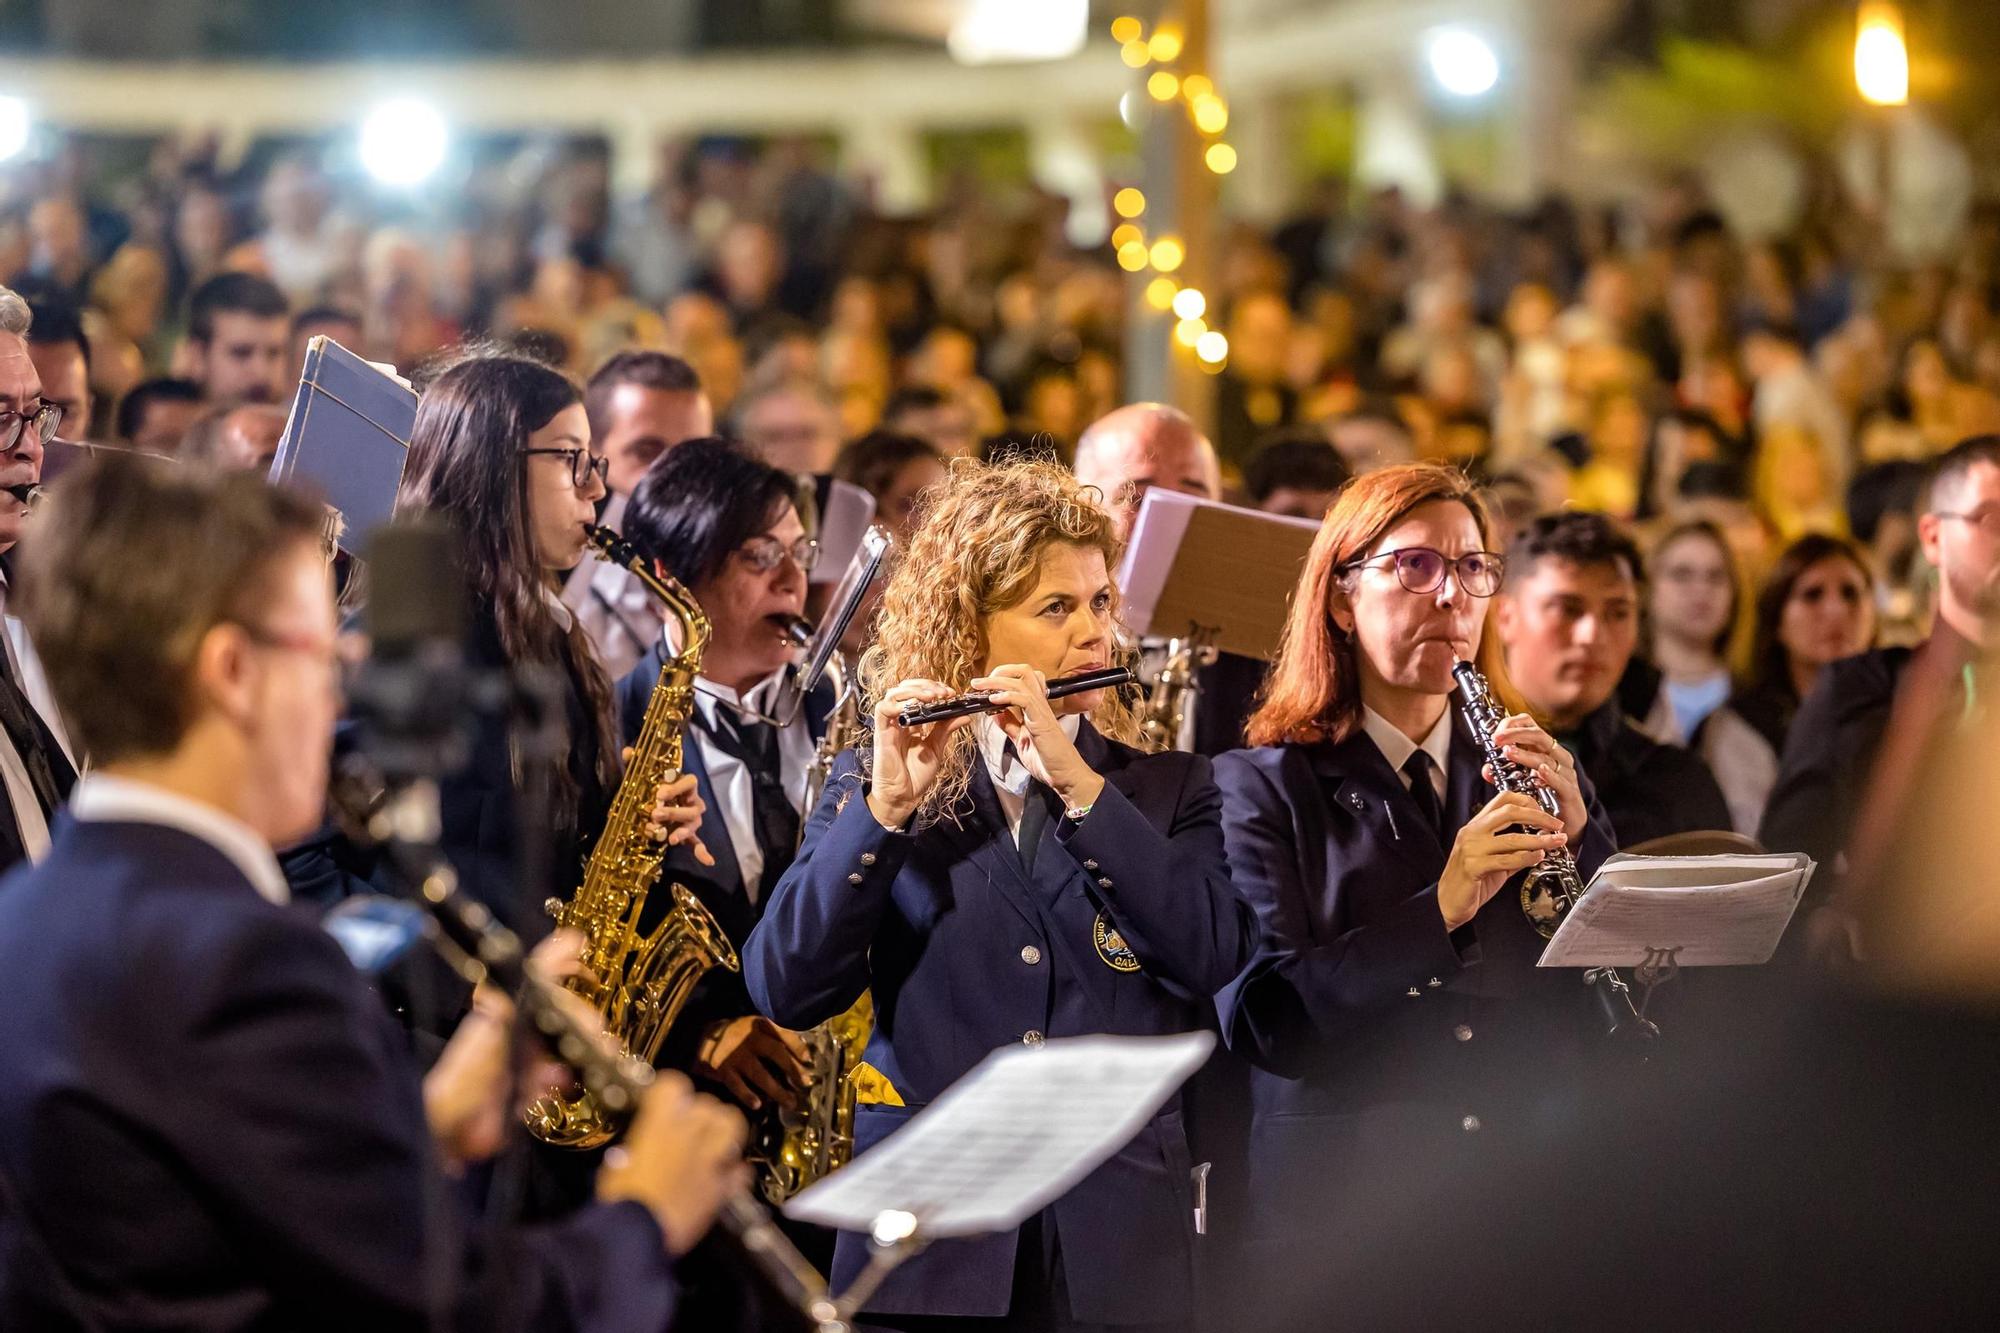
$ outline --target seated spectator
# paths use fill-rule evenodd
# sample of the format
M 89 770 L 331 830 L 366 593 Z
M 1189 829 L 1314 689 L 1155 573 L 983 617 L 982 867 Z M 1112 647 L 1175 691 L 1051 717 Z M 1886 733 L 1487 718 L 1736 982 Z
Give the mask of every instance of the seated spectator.
M 60 438 L 77 441 L 90 441 L 93 416 L 93 398 L 90 386 L 90 346 L 75 306 L 56 300 L 30 300 L 32 320 L 27 336 L 28 353 L 41 382 L 41 402 L 57 405 L 62 411 L 59 427 Z
M 146 380 L 134 387 L 119 404 L 115 421 L 117 437 L 139 451 L 167 455 L 177 454 L 183 439 L 202 411 L 204 401 L 202 387 L 193 381 L 170 377 Z
M 207 403 L 279 402 L 291 386 L 284 381 L 290 364 L 288 309 L 283 293 L 267 279 L 250 274 L 230 272 L 216 275 L 195 289 L 190 299 L 190 318 L 185 352 L 189 378 L 200 385 Z
M 350 351 L 360 354 L 365 350 L 363 345 L 364 331 L 359 316 L 343 308 L 334 306 L 313 306 L 298 312 L 291 320 L 289 336 L 290 358 L 287 379 L 294 386 L 301 377 L 307 347 L 313 337 L 320 336 L 328 337 Z
M 273 404 L 247 403 L 210 408 L 188 429 L 177 455 L 190 464 L 205 464 L 225 470 L 267 471 L 277 452 L 287 417 L 286 410 Z
M 1611 818 L 1617 845 L 1624 847 L 1672 833 L 1732 828 L 1730 813 L 1714 776 L 1693 752 L 1657 741 L 1626 716 L 1617 698 L 1617 687 L 1637 647 L 1643 568 L 1637 546 L 1603 514 L 1573 511 L 1536 519 L 1509 546 L 1506 578 L 1494 609 L 1494 625 L 1505 649 L 1508 674 L 1534 713 L 1575 756 Z
M 1774 759 L 1784 753 L 1786 738 L 1801 703 L 1827 665 L 1866 651 L 1875 645 L 1876 616 L 1873 599 L 1873 575 L 1863 550 L 1845 539 L 1815 533 L 1788 546 L 1763 584 L 1756 602 L 1751 677 L 1731 705 L 1770 746 Z
M 976 422 L 970 405 L 945 390 L 926 384 L 905 386 L 894 392 L 883 409 L 880 426 L 883 431 L 922 439 L 946 458 L 971 456 L 977 448 Z
M 897 434 L 886 429 L 865 435 L 843 447 L 833 466 L 833 476 L 867 490 L 876 500 L 876 521 L 888 529 L 899 544 L 907 540 L 922 494 L 946 477 L 946 456 L 920 437 Z
M 796 380 L 751 391 L 742 400 L 736 418 L 740 440 L 769 464 L 795 476 L 820 475 L 830 471 L 840 446 L 840 428 L 836 406 L 814 382 Z
M 1282 431 L 1267 438 L 1249 459 L 1244 468 L 1244 485 L 1252 504 L 1265 512 L 1320 521 L 1351 476 L 1348 468 L 1323 431 L 1311 426 Z

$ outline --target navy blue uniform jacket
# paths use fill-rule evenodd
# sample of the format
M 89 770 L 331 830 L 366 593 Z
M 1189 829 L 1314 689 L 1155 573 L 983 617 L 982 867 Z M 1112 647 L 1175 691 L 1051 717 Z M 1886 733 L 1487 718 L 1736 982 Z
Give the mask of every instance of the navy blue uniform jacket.
M 1220 999 L 1225 1037 L 1258 1066 L 1252 1076 L 1251 1231 L 1256 1241 L 1279 1246 L 1331 1236 L 1324 1224 L 1354 1173 L 1365 1170 L 1419 1171 L 1439 1167 L 1559 1103 L 1598 1011 L 1575 971 L 1534 969 L 1543 943 L 1522 916 L 1515 880 L 1504 886 L 1454 939 L 1438 909 L 1437 888 L 1453 833 L 1494 795 L 1481 776 L 1482 759 L 1461 718 L 1455 721 L 1444 810 L 1449 832 L 1441 842 L 1375 743 L 1359 729 L 1343 743 L 1262 747 L 1218 758 L 1234 881 L 1258 914 L 1263 937 L 1254 961 Z M 1585 882 L 1614 847 L 1609 823 L 1585 779 L 1590 815 L 1576 856 Z
M 856 1152 L 876 1144 L 996 1049 L 1012 1043 L 1094 1033 L 1157 1035 L 1205 1028 L 1213 1022 L 1212 996 L 1247 960 L 1253 922 L 1231 888 L 1223 854 L 1220 801 L 1207 758 L 1176 753 L 1147 756 L 1083 726 L 1077 749 L 1106 782 L 1087 819 L 1073 825 L 1054 809 L 1028 876 L 982 762 L 976 759 L 963 826 L 946 819 L 912 834 L 886 830 L 870 811 L 855 754 L 844 754 L 811 821 L 800 856 L 781 881 L 744 953 L 746 980 L 758 1009 L 783 1026 L 805 1028 L 844 1011 L 865 988 L 872 988 L 878 1017 L 866 1059 L 891 1080 L 906 1106 L 862 1106 L 857 1113 Z M 1043 1213 L 1061 1251 L 1070 1309 L 1077 1320 L 1108 1323 L 1181 1321 L 1192 1313 L 1191 1161 L 1178 1095 L 1126 1147 Z M 1018 1231 L 936 1243 L 894 1273 L 868 1308 L 888 1314 L 992 1316 L 1007 1314 Z M 1102 911 L 1142 964 L 1138 971 L 1117 971 L 1100 956 L 1092 932 Z M 833 1266 L 837 1289 L 866 1258 L 863 1237 L 842 1233 Z M 1054 799 L 1034 785 L 1029 798 Z
M 63 821 L 49 859 L 0 881 L 0 1169 L 8 1185 L 0 1212 L 0 1326 L 10 1329 L 245 1330 L 611 1329 L 658 1333 L 672 1315 L 674 1288 L 660 1230 L 636 1203 L 591 1207 L 547 1230 L 490 1230 L 474 1225 L 439 1175 L 406 1039 L 336 945 L 304 912 L 265 901 L 224 854 L 189 833 L 149 824 Z

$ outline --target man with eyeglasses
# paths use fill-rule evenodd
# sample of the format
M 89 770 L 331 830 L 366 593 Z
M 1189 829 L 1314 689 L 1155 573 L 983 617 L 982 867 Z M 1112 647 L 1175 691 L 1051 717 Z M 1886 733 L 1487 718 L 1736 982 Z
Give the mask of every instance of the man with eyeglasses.
M 1941 738 L 1992 702 L 1982 696 L 1979 663 L 2000 641 L 2000 435 L 1963 440 L 1936 462 L 1917 534 L 1926 560 L 1937 570 L 1937 603 L 1930 639 L 1915 648 L 1881 648 L 1829 665 L 1806 698 L 1794 723 L 1760 831 L 1761 840 L 1774 850 L 1805 851 L 1824 865 L 1857 880 L 1893 854 L 1906 794 Z M 1854 943 L 1852 924 L 1836 908 L 1808 925 L 1809 947 L 1837 955 Z M 1828 895 L 1836 875 L 1823 874 L 1802 911 L 1809 911 Z
M 61 720 L 45 696 L 37 707 L 40 666 L 8 610 L 13 552 L 27 525 L 29 491 L 40 484 L 44 442 L 55 436 L 62 410 L 42 400 L 42 384 L 26 340 L 32 321 L 30 309 L 18 294 L 0 287 L 0 615 L 8 621 L 0 646 L 0 790 L 6 809 L 0 820 L 0 871 L 25 859 L 39 862 L 49 850 L 51 822 L 76 781 L 75 768 L 49 719 Z
M 695 776 L 705 807 L 699 838 L 714 859 L 705 865 L 685 848 L 670 848 L 662 876 L 685 884 L 707 904 L 733 945 L 741 950 L 763 913 L 765 901 L 795 854 L 804 813 L 807 773 L 832 707 L 825 687 L 789 719 L 771 715 L 795 650 L 789 628 L 801 617 L 816 549 L 801 519 L 798 485 L 792 477 L 732 442 L 711 438 L 682 442 L 649 469 L 625 508 L 625 537 L 691 592 L 711 622 L 683 751 L 683 770 Z M 755 1014 L 740 973 L 717 969 L 705 974 L 667 1041 L 660 1063 L 690 1071 L 754 1111 L 772 1101 L 792 1105 L 804 1087 L 803 1048 L 796 1037 Z M 672 622 L 616 689 L 625 742 L 633 743 L 663 663 L 682 648 Z
M 1504 586 L 1495 605 L 1495 626 L 1505 650 L 1508 674 L 1533 711 L 1592 778 L 1621 848 L 1668 834 L 1731 828 L 1729 809 L 1711 771 L 1694 751 L 1654 740 L 1622 711 L 1616 689 L 1637 646 L 1643 565 L 1636 545 L 1603 513 L 1567 512 L 1538 518 L 1509 545 Z

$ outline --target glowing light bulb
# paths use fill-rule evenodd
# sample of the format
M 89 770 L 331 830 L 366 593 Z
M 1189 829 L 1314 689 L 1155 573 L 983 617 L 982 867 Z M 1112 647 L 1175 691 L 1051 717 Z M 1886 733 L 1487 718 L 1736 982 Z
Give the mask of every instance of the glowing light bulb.
M 1142 22 L 1136 17 L 1128 15 L 1114 19 L 1110 29 L 1113 39 L 1122 44 L 1142 39 L 1144 31 Z
M 1864 101 L 1881 106 L 1901 106 L 1908 102 L 1909 63 L 1901 16 L 1895 5 L 1884 3 L 1865 3 L 1861 6 L 1854 55 L 1854 65 L 1857 88 Z
M 1120 189 L 1113 197 L 1113 208 L 1122 218 L 1135 218 L 1144 212 L 1146 205 L 1145 195 L 1136 187 L 1127 187 Z
M 1198 339 L 1195 345 L 1196 356 L 1203 362 L 1214 365 L 1219 364 L 1225 360 L 1228 354 L 1228 341 L 1223 333 L 1211 330 L 1202 334 Z
M 1171 101 L 1180 91 L 1180 81 L 1176 75 L 1166 70 L 1156 70 L 1147 80 L 1147 91 L 1154 100 L 1161 102 Z
M 1184 38 L 1179 29 L 1168 25 L 1164 25 L 1153 34 L 1148 43 L 1149 51 L 1152 60 L 1159 63 L 1170 63 L 1179 58 L 1184 48 Z
M 1218 175 L 1226 175 L 1234 170 L 1238 161 L 1237 152 L 1230 144 L 1217 142 L 1207 149 L 1205 155 L 1205 163 L 1211 171 Z
M 1182 289 L 1172 298 L 1172 308 L 1177 315 L 1184 319 L 1198 319 L 1204 315 L 1206 310 L 1206 302 L 1204 294 L 1197 289 L 1191 287 Z
M 1178 308 L 1181 293 L 1173 278 L 1162 276 L 1153 279 L 1147 286 L 1145 294 L 1148 304 L 1156 310 L 1163 312 L 1171 308 Z
M 1172 273 L 1180 267 L 1186 256 L 1185 245 L 1179 240 L 1172 237 L 1165 237 L 1155 242 L 1151 248 L 1150 259 L 1153 267 L 1163 273 Z
M 1195 125 L 1202 133 L 1212 135 L 1221 133 L 1228 125 L 1228 112 L 1226 103 L 1218 96 L 1212 94 L 1193 101 L 1191 109 Z
M 1129 272 L 1138 272 L 1146 269 L 1148 254 L 1147 249 L 1143 243 L 1133 242 L 1118 248 L 1117 257 L 1120 267 Z
M 1194 348 L 1209 331 L 1204 321 L 1198 318 L 1179 320 L 1175 327 L 1174 334 L 1176 341 L 1185 347 Z

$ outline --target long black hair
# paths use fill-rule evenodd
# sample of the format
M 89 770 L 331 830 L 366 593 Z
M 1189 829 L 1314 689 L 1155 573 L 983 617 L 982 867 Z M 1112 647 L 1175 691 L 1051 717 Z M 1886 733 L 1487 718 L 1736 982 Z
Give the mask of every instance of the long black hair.
M 773 525 L 787 505 L 802 511 L 797 483 L 787 474 L 723 438 L 707 437 L 682 442 L 653 463 L 630 496 L 623 520 L 623 534 L 644 553 L 662 563 L 668 573 L 690 588 L 718 576 L 732 552 Z
M 617 782 L 617 755 L 610 684 L 580 625 L 562 620 L 552 604 L 555 587 L 535 550 L 529 518 L 525 450 L 529 437 L 566 408 L 582 403 L 581 389 L 571 378 L 545 364 L 518 356 L 479 354 L 462 359 L 431 380 L 420 401 L 396 503 L 397 513 L 419 509 L 447 516 L 458 528 L 473 605 L 494 615 L 504 658 L 562 670 L 577 682 L 596 734 L 596 770 L 607 790 Z M 553 784 L 557 827 L 575 828 L 579 792 L 573 774 L 560 767 Z M 521 780 L 519 752 L 514 753 L 515 781 Z

